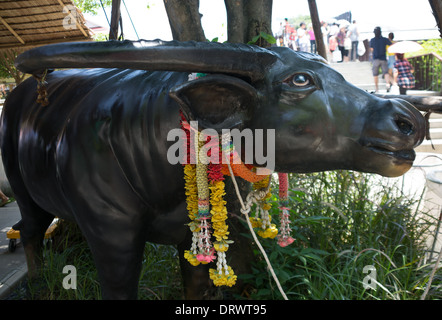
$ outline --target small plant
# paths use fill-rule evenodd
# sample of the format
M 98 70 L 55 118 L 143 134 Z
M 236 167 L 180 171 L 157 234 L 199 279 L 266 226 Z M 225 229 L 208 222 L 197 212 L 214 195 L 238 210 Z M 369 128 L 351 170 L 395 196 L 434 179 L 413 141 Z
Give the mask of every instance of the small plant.
M 270 44 L 274 44 L 276 43 L 276 39 L 271 35 L 261 31 L 259 34 L 252 38 L 252 40 L 247 43 L 250 44 L 254 44 L 258 45 L 263 42 L 263 40 Z

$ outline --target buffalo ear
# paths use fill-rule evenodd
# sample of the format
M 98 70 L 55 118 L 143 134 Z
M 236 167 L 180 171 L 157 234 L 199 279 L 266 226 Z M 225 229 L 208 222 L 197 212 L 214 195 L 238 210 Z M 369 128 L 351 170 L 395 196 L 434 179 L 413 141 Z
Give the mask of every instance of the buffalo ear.
M 190 81 L 173 88 L 170 93 L 171 97 L 178 102 L 189 121 L 198 121 L 198 125 L 200 129 L 212 128 L 219 132 L 223 129 L 241 128 L 246 121 L 250 119 L 255 105 L 257 103 L 258 97 L 256 89 L 244 81 L 238 78 L 224 75 L 209 75 L 196 80 Z

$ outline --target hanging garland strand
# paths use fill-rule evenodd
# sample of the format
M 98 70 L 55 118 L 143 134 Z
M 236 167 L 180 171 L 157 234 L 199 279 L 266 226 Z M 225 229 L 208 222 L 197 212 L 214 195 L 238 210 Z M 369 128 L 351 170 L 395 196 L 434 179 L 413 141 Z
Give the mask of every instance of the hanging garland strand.
M 280 225 L 281 223 L 280 232 L 282 232 L 278 236 L 278 244 L 282 247 L 292 244 L 294 240 L 291 236 L 290 219 L 290 215 L 288 205 L 288 173 L 278 173 L 279 181 L 279 190 L 280 208 L 279 206 L 280 212 Z
M 49 104 L 48 95 L 47 91 L 46 86 L 47 85 L 46 78 L 48 71 L 49 70 L 45 70 L 42 75 L 33 75 L 36 80 L 37 80 L 37 98 L 36 102 L 42 106 L 46 106 Z

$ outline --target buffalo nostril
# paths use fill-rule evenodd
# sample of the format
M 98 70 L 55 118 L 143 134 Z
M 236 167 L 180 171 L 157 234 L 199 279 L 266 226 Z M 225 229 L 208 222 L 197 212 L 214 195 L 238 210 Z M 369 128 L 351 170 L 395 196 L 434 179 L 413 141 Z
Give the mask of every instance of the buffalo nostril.
M 413 124 L 406 120 L 402 119 L 399 119 L 395 121 L 398 128 L 400 132 L 406 135 L 411 135 L 413 132 L 414 134 L 414 128 Z

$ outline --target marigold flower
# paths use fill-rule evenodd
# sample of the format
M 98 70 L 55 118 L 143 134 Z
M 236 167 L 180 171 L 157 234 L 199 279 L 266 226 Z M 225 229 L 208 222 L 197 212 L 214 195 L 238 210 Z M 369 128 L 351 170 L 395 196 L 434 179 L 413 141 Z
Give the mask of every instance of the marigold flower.
M 213 268 L 209 269 L 209 275 L 213 282 L 215 286 L 227 286 L 231 287 L 236 284 L 237 277 L 230 266 L 227 267 L 228 270 L 228 274 L 226 274 L 224 269 L 223 268 L 221 273 L 217 272 L 219 271 Z
M 272 239 L 276 237 L 278 233 L 278 229 L 277 229 L 275 224 L 271 224 L 268 228 L 264 230 L 260 230 L 257 232 L 259 236 L 260 236 L 263 238 L 268 238 Z
M 185 259 L 187 259 L 191 265 L 196 266 L 200 264 L 200 262 L 193 253 L 189 250 L 185 250 L 184 255 Z
M 263 203 L 261 207 L 262 207 L 262 209 L 267 211 L 271 209 L 272 207 L 272 205 L 268 203 Z
M 214 247 L 216 251 L 221 252 L 225 252 L 227 251 L 229 247 L 229 243 L 230 243 L 234 242 L 232 241 L 220 240 L 222 241 L 218 241 L 214 242 Z
M 249 217 L 249 221 L 251 222 L 253 228 L 260 228 L 262 225 L 262 220 L 260 218 L 254 217 Z

